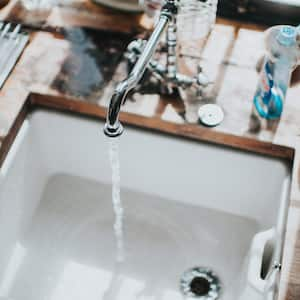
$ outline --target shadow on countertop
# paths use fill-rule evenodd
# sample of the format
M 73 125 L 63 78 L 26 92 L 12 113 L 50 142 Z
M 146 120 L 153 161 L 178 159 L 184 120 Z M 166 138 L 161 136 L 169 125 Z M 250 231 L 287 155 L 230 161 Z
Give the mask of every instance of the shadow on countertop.
M 133 37 L 127 34 L 104 31 L 98 31 L 90 29 L 78 28 L 69 28 L 62 31 L 63 36 L 70 44 L 70 52 L 63 64 L 60 71 L 50 87 L 62 94 L 80 99 L 84 99 L 89 102 L 96 103 L 103 93 L 103 89 L 110 81 L 119 63 L 128 44 Z

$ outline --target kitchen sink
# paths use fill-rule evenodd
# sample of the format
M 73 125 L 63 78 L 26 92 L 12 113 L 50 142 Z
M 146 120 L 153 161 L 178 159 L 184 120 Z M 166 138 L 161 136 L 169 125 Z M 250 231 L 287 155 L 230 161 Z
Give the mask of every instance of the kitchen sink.
M 95 300 L 140 299 L 173 300 L 194 297 L 188 291 L 198 292 L 197 299 L 250 300 L 275 299 L 280 275 L 280 268 L 289 200 L 291 165 L 285 160 L 222 146 L 152 132 L 127 126 L 119 142 L 121 169 L 121 196 L 124 209 L 124 236 L 125 258 L 122 262 L 116 261 L 116 243 L 113 229 L 114 217 L 111 196 L 111 171 L 108 153 L 109 142 L 102 132 L 103 121 L 48 110 L 38 109 L 28 114 L 0 170 L 0 299 L 21 300 Z M 192 270 L 203 270 L 214 275 L 218 285 L 217 294 L 211 293 L 211 282 Z

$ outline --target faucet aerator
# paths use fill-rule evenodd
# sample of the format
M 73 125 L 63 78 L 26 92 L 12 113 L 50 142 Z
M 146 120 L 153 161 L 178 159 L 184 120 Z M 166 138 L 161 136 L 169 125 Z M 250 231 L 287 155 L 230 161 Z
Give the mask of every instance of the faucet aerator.
M 112 126 L 107 123 L 105 125 L 103 130 L 105 135 L 111 138 L 114 138 L 120 136 L 123 132 L 123 127 L 121 123 L 119 121 L 118 124 L 114 126 Z

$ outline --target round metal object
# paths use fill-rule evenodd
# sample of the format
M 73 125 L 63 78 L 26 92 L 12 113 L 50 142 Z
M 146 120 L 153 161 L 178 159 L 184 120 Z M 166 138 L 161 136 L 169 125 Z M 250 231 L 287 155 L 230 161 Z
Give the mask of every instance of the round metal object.
M 185 297 L 192 298 L 196 298 L 199 300 L 216 300 L 220 297 L 221 285 L 219 279 L 213 271 L 207 268 L 201 267 L 196 267 L 186 271 L 183 275 L 180 282 L 180 288 L 182 293 Z
M 221 107 L 215 104 L 207 104 L 200 107 L 198 113 L 200 122 L 204 125 L 209 127 L 213 127 L 218 125 L 223 121 L 224 117 L 224 113 Z
M 121 123 L 119 123 L 114 127 L 109 126 L 106 122 L 103 129 L 105 135 L 111 138 L 114 138 L 120 136 L 123 132 L 123 127 Z

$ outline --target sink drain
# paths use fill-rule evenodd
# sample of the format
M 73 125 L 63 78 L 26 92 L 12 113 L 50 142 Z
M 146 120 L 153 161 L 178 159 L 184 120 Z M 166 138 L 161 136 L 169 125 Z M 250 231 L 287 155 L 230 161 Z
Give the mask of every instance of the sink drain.
M 215 300 L 219 298 L 220 294 L 221 287 L 220 282 L 218 278 L 213 271 L 207 268 L 200 267 L 196 267 L 188 270 L 183 275 L 181 279 L 180 284 L 181 291 L 184 296 L 196 298 L 200 300 Z

